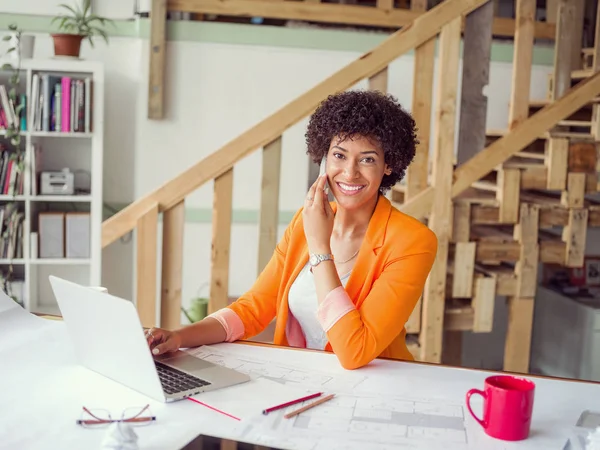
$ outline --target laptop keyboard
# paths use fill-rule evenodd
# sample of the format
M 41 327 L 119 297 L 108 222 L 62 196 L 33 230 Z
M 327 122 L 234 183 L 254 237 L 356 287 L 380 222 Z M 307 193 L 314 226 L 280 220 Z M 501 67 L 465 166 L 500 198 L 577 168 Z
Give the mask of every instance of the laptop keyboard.
M 206 386 L 211 384 L 210 382 L 190 375 L 159 362 L 155 360 L 155 363 L 163 389 L 168 394 L 172 394 Z

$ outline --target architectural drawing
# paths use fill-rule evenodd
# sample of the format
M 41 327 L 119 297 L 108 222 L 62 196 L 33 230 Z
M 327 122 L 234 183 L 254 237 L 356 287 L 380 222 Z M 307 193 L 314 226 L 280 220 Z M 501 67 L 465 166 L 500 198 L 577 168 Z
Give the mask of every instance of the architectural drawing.
M 326 404 L 288 420 L 282 417 L 287 411 L 270 415 L 266 418 L 241 424 L 241 438 L 257 444 L 269 446 L 271 442 L 279 442 L 285 437 L 286 447 L 301 450 L 347 450 L 375 448 L 380 449 L 426 449 L 443 442 L 445 449 L 468 449 L 468 442 L 464 419 L 464 410 L 462 405 L 390 397 L 366 396 L 350 394 L 340 394 Z M 296 404 L 290 411 L 300 406 Z
M 285 384 L 290 383 L 298 384 L 308 388 L 315 388 L 332 392 L 344 392 L 354 390 L 366 377 L 354 373 L 342 374 L 333 374 L 313 369 L 307 370 L 302 367 L 254 358 L 246 358 L 237 354 L 215 349 L 209 345 L 188 350 L 189 353 L 199 358 L 246 373 L 252 377 L 263 377 L 273 381 Z
M 240 440 L 269 447 L 303 450 L 363 450 L 373 448 L 380 450 L 422 450 L 442 447 L 446 450 L 465 450 L 469 447 L 465 423 L 465 410 L 461 404 L 438 399 L 409 398 L 372 393 L 364 393 L 357 389 L 368 377 L 353 372 L 342 373 L 303 369 L 289 363 L 249 357 L 244 354 L 206 346 L 189 350 L 194 356 L 246 373 L 255 378 L 262 377 L 284 384 L 292 383 L 304 387 L 336 394 L 334 398 L 326 403 L 290 419 L 284 419 L 284 414 L 303 406 L 299 403 L 284 410 L 242 421 L 234 427 Z

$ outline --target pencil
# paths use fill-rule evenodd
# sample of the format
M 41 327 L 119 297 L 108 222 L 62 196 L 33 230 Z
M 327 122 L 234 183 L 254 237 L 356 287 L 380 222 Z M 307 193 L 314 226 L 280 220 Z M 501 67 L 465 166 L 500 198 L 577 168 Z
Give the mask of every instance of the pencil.
M 291 418 L 299 414 L 308 410 L 325 402 L 332 399 L 334 397 L 334 393 L 324 397 L 299 409 L 284 415 L 284 418 L 287 419 Z
M 263 410 L 263 414 L 265 415 L 273 411 L 274 411 L 285 408 L 289 406 L 309 400 L 318 397 L 322 395 L 322 393 L 316 393 L 298 399 L 287 402 L 283 404 L 279 405 Z

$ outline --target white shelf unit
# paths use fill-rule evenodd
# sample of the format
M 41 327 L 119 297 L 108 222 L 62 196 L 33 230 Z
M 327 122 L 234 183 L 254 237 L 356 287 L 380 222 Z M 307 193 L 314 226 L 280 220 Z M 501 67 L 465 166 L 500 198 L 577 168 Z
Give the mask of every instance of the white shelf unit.
M 6 274 L 12 266 L 13 278 L 23 280 L 23 304 L 28 311 L 43 313 L 58 313 L 58 308 L 48 280 L 51 274 L 86 285 L 101 286 L 101 231 L 103 204 L 102 190 L 103 185 L 104 85 L 104 66 L 98 62 L 79 60 L 51 59 L 31 59 L 21 61 L 21 84 L 18 94 L 27 94 L 27 130 L 21 132 L 21 146 L 25 151 L 25 167 L 23 177 L 23 192 L 19 195 L 0 195 L 0 206 L 15 202 L 24 213 L 22 242 L 23 248 L 23 258 L 9 260 L 0 258 L 0 270 Z M 91 132 L 65 132 L 32 130 L 31 113 L 31 99 L 34 74 L 49 74 L 53 76 L 80 79 L 91 78 Z M 57 212 L 82 211 L 90 213 L 89 247 L 90 251 L 89 258 L 40 258 L 32 255 L 31 234 L 38 231 L 39 212 Z M 37 183 L 37 196 L 32 191 L 33 171 L 32 167 L 34 146 L 41 148 L 41 161 L 35 161 L 43 171 L 58 171 L 67 167 L 75 174 L 75 189 L 80 188 L 81 195 L 41 195 L 39 179 Z M 0 84 L 7 84 L 9 72 L 0 70 Z M 6 131 L 0 129 L 0 142 L 10 148 L 10 144 L 5 137 Z M 6 62 L 14 64 L 14 60 L 0 58 L 0 66 Z

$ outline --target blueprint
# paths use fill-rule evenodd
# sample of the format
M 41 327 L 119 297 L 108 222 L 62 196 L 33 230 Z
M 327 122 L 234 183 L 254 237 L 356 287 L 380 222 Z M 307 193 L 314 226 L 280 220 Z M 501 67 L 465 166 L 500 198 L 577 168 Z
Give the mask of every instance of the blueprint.
M 232 353 L 219 348 L 207 346 L 188 351 L 196 356 L 246 373 L 255 378 L 263 378 L 280 383 L 335 394 L 333 399 L 290 419 L 285 419 L 283 415 L 304 405 L 298 404 L 267 415 L 257 415 L 242 421 L 236 425 L 236 433 L 242 441 L 279 448 L 305 450 L 354 450 L 374 448 L 381 449 L 428 449 L 442 445 L 445 450 L 468 449 L 468 442 L 463 405 L 440 400 L 399 397 L 378 394 L 358 393 L 356 389 L 366 380 L 366 376 L 355 372 L 337 372 L 315 369 L 308 370 L 289 362 L 261 360 L 255 356 L 249 357 L 241 353 Z
M 188 350 L 190 354 L 202 359 L 243 372 L 254 378 L 261 377 L 283 384 L 299 385 L 308 389 L 319 389 L 320 391 L 337 392 L 351 391 L 367 378 L 364 376 L 352 373 L 333 374 L 313 368 L 307 369 L 300 366 L 295 366 L 288 363 L 279 363 L 254 357 L 250 357 L 209 346 L 204 346 Z

